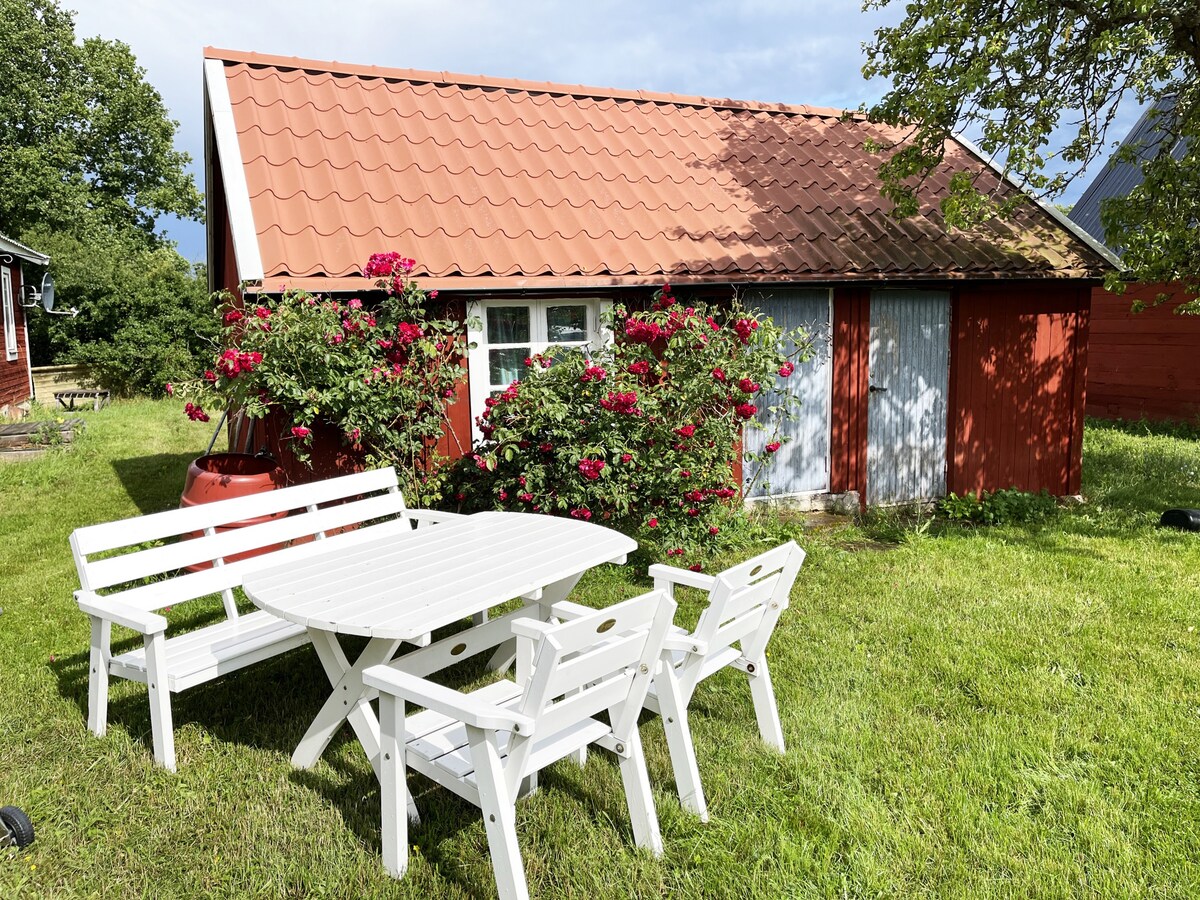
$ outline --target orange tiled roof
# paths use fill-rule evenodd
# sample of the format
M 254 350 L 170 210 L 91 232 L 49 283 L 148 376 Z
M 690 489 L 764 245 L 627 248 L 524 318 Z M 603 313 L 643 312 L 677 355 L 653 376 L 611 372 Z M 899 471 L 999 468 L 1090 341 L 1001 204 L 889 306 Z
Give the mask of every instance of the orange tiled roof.
M 949 145 L 946 162 L 922 188 L 920 215 L 894 220 L 877 188 L 878 157 L 865 150 L 867 140 L 887 141 L 894 133 L 841 111 L 345 65 L 210 49 L 205 56 L 222 64 L 241 160 L 221 159 L 223 170 L 241 164 L 264 280 L 354 289 L 370 253 L 394 249 L 417 260 L 416 274 L 443 284 L 553 286 L 719 281 L 979 277 L 1095 277 L 1107 266 L 1100 255 L 1031 201 L 1008 224 L 997 221 L 972 234 L 946 229 L 936 205 L 954 171 L 982 172 L 981 187 L 1014 191 L 962 144 Z

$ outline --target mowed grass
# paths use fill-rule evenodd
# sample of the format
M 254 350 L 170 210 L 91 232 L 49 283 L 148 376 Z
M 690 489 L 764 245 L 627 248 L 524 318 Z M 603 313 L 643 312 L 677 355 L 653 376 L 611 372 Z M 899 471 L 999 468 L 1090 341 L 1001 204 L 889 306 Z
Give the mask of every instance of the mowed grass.
M 1154 526 L 1164 506 L 1200 506 L 1200 444 L 1195 431 L 1092 424 L 1085 439 L 1085 504 L 1038 526 L 970 530 L 882 515 L 850 527 L 808 533 L 791 517 L 765 516 L 747 534 L 747 547 L 711 564 L 716 568 L 791 536 L 810 552 L 769 656 L 789 751 L 779 756 L 759 744 L 745 682 L 731 671 L 705 682 L 693 702 L 692 725 L 712 818 L 704 826 L 678 808 L 661 728 L 653 719 L 642 724 L 666 851 L 660 860 L 634 850 L 616 766 L 601 750 L 583 768 L 559 763 L 518 807 L 518 829 L 533 894 L 548 897 L 1191 897 L 1200 891 L 1200 537 Z M 77 584 L 67 540 L 73 527 L 175 506 L 188 459 L 204 450 L 210 431 L 186 422 L 172 404 L 146 401 L 86 413 L 90 429 L 71 450 L 0 469 L 0 802 L 23 806 L 34 819 L 38 840 L 27 852 L 0 851 L 0 897 L 486 897 L 495 892 L 485 836 L 477 810 L 423 781 L 414 782 L 422 813 L 407 879 L 393 882 L 380 866 L 378 792 L 369 764 L 347 730 L 313 771 L 293 771 L 289 756 L 328 690 L 313 652 L 305 649 L 174 698 L 180 773 L 171 775 L 152 765 L 144 687 L 118 682 L 112 693 L 110 735 L 98 740 L 85 730 L 87 623 L 70 596 Z M 643 571 L 631 565 L 592 572 L 576 597 L 601 605 L 648 588 Z M 696 617 L 699 596 L 683 591 L 683 616 Z M 456 677 L 458 684 L 481 676 L 477 668 Z

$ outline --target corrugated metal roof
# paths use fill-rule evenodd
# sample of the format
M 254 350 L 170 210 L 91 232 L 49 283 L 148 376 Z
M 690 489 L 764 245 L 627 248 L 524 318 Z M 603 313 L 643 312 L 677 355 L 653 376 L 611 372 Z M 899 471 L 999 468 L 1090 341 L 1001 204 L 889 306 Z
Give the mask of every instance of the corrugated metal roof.
M 12 255 L 21 258 L 38 265 L 45 265 L 49 263 L 50 257 L 37 251 L 25 244 L 0 233 L 0 253 Z
M 414 275 L 451 285 L 543 286 L 640 284 L 665 279 L 696 282 L 1098 276 L 1108 264 L 1031 201 L 1009 223 L 993 222 L 973 234 L 946 228 L 937 206 L 954 172 L 977 173 L 979 187 L 1007 194 L 1016 190 L 960 143 L 948 144 L 946 161 L 921 188 L 919 216 L 895 220 L 878 192 L 877 157 L 866 149 L 868 141 L 893 141 L 898 133 L 843 111 L 344 65 L 210 49 L 205 56 L 222 62 L 240 159 L 220 162 L 243 167 L 251 214 L 266 288 L 299 280 L 330 290 L 352 283 L 371 253 L 394 249 L 418 260 Z
M 1070 212 L 1069 219 L 1116 252 L 1121 252 L 1121 248 L 1108 246 L 1100 216 L 1101 206 L 1104 200 L 1125 197 L 1143 181 L 1142 164 L 1157 155 L 1166 135 L 1160 125 L 1164 117 L 1170 118 L 1174 108 L 1174 98 L 1163 98 L 1145 111 L 1120 146 L 1133 148 L 1137 155 L 1134 161 L 1117 160 L 1115 153 L 1101 172 L 1085 190 Z M 1172 156 L 1177 160 L 1181 159 L 1186 151 L 1186 140 L 1177 138 L 1171 150 Z

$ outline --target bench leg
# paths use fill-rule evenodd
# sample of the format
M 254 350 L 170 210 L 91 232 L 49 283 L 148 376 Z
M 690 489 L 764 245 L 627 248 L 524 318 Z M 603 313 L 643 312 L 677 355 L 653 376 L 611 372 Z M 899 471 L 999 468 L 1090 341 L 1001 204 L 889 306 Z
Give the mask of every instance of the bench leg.
M 379 761 L 379 723 L 371 707 L 362 678 L 363 670 L 373 665 L 390 662 L 402 641 L 386 639 L 372 639 L 355 662 L 351 666 L 335 634 L 317 629 L 308 629 L 313 645 L 333 687 L 332 693 L 320 710 L 292 756 L 293 765 L 299 768 L 310 768 L 317 762 L 343 722 L 349 721 L 378 777 L 380 773 Z
M 170 697 L 165 656 L 165 633 L 145 635 L 147 678 L 155 761 L 173 773 L 176 769 L 176 765 Z
M 107 723 L 109 674 L 108 669 L 110 657 L 111 622 L 94 616 L 91 619 L 91 644 L 89 666 L 89 707 L 88 728 L 96 735 L 102 737 L 106 734 Z
M 619 768 L 624 788 L 636 845 L 649 850 L 655 856 L 662 856 L 664 849 L 649 781 L 646 762 L 638 730 L 635 724 L 626 741 L 627 755 L 618 757 Z M 611 710 L 609 716 L 616 716 Z
M 410 818 L 416 823 L 419 819 L 411 799 L 408 795 L 406 783 L 407 776 L 404 741 L 404 701 L 391 694 L 380 693 L 381 756 L 379 773 L 381 804 L 381 842 L 384 868 L 392 877 L 402 878 L 408 866 L 408 826 Z
M 752 698 L 760 733 L 764 742 L 781 752 L 785 752 L 785 744 L 770 675 L 765 656 L 761 656 L 755 667 L 756 671 L 748 676 Z
M 501 900 L 527 900 L 529 894 L 515 826 L 515 799 L 511 796 L 496 742 L 496 733 L 468 726 L 466 729 L 477 780 L 480 805 L 494 870 L 498 895 Z
M 703 823 L 708 821 L 708 812 L 698 769 L 686 706 L 681 693 L 679 683 L 673 672 L 668 670 L 655 679 L 655 687 L 658 710 L 664 727 L 678 794 L 681 806 L 697 815 Z

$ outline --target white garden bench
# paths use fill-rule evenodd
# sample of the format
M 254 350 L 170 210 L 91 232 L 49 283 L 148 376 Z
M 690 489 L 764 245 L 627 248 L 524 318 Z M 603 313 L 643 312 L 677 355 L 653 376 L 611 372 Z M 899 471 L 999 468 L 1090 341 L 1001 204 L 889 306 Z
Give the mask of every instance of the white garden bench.
M 259 610 L 242 616 L 237 609 L 234 592 L 250 573 L 303 558 L 312 551 L 311 541 L 321 541 L 321 550 L 352 546 L 393 534 L 399 539 L 419 525 L 457 517 L 453 514 L 406 508 L 393 468 L 385 468 L 242 497 L 79 528 L 70 538 L 81 587 L 75 594 L 80 609 L 91 618 L 88 728 L 99 737 L 106 733 L 109 677 L 118 677 L 145 683 L 148 687 L 155 761 L 170 770 L 176 769 L 170 695 L 310 643 L 306 629 Z M 220 593 L 225 613 L 223 620 L 167 638 L 168 622 L 158 611 Z M 113 623 L 143 634 L 143 646 L 115 656 L 110 650 Z M 227 563 L 230 558 L 265 547 L 263 554 Z M 241 527 L 226 527 L 251 520 L 261 520 Z M 184 569 L 210 563 L 196 572 Z

